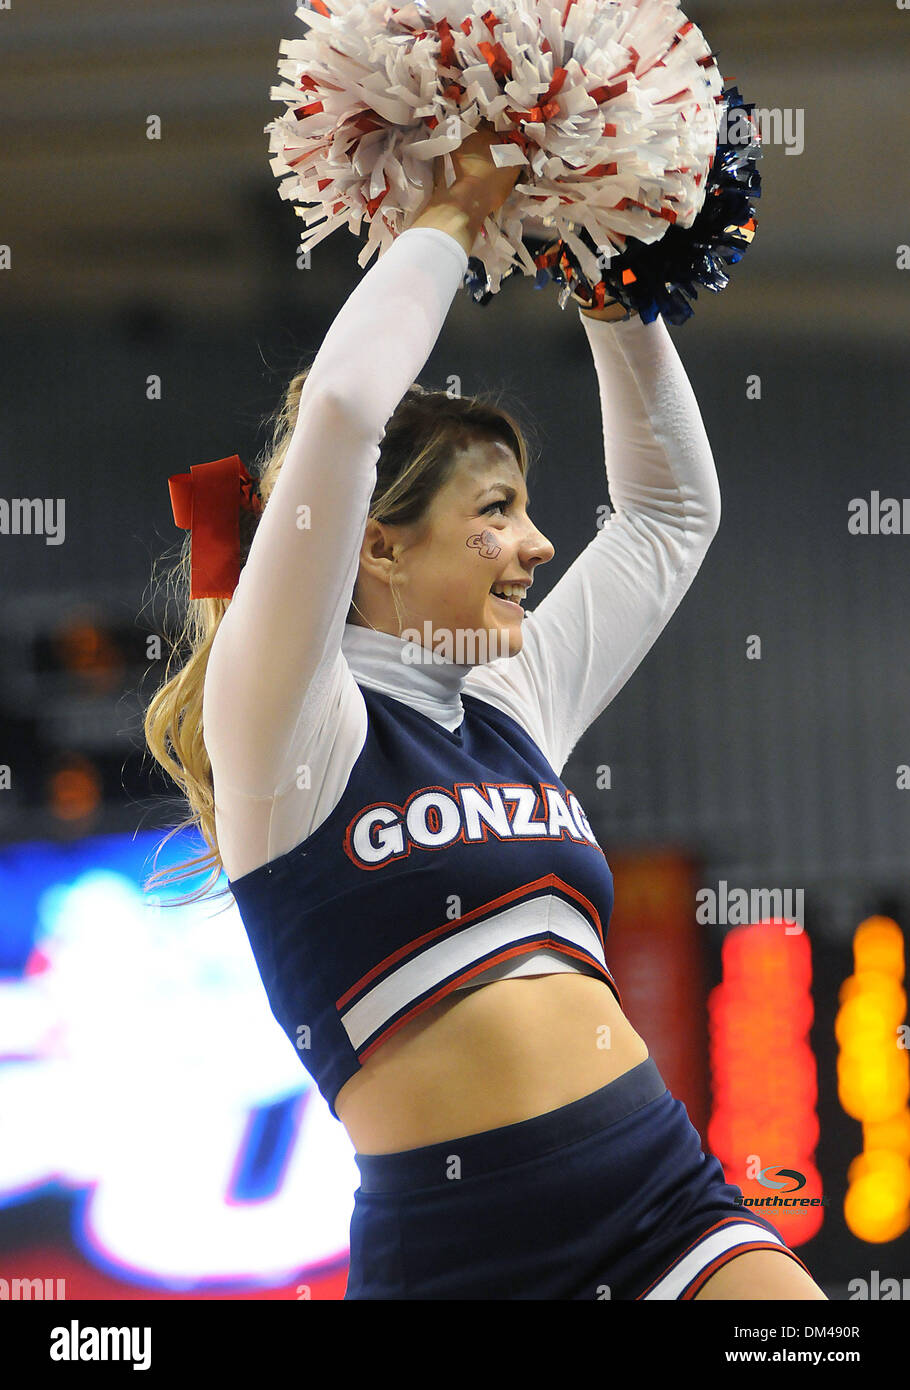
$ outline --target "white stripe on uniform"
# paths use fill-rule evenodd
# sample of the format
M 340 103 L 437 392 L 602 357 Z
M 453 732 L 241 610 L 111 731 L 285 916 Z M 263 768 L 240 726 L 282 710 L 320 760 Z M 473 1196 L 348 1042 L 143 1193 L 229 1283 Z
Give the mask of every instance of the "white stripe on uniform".
M 523 937 L 549 930 L 553 937 L 584 949 L 604 965 L 604 954 L 598 934 L 588 918 L 562 898 L 554 895 L 524 901 L 453 933 L 431 946 L 423 948 L 377 984 L 341 1014 L 341 1021 L 353 1046 L 357 1048 L 401 1010 L 438 984 L 462 973 L 484 956 L 501 947 L 507 947 Z
M 784 1242 L 765 1227 L 751 1222 L 744 1221 L 731 1224 L 709 1234 L 681 1259 L 643 1298 L 648 1299 L 676 1300 L 700 1272 L 722 1253 L 742 1244 L 754 1243 L 758 1239 L 784 1246 Z

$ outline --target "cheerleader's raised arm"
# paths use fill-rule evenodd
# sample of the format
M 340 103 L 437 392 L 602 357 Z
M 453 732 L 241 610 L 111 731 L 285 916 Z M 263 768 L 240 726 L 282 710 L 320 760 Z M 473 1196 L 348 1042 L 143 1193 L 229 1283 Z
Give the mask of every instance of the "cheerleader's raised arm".
M 416 222 L 367 273 L 334 319 L 308 373 L 288 451 L 258 525 L 238 584 L 216 634 L 208 661 L 203 708 L 205 739 L 218 790 L 271 798 L 294 773 L 298 734 L 321 717 L 340 654 L 341 640 L 354 586 L 385 425 L 432 350 L 467 267 L 468 253 L 487 214 L 501 204 L 519 171 L 496 169 L 488 154 L 489 132 L 476 132 L 456 158 L 457 183 L 432 198 Z
M 636 316 L 626 322 L 608 322 L 579 310 L 593 358 L 599 390 L 607 480 L 615 512 L 524 623 L 522 650 L 512 659 L 472 671 L 465 688 L 511 708 L 534 733 L 555 771 L 559 774 L 578 739 L 621 689 L 663 630 L 691 583 L 718 528 L 720 517 L 720 493 L 713 456 L 694 392 L 664 320 L 647 325 Z

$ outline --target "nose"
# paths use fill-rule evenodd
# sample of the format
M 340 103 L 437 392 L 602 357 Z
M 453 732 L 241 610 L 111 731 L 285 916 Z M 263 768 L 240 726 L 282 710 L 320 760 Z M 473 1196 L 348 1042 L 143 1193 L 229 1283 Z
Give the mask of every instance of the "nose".
M 544 534 L 533 527 L 530 537 L 525 540 L 520 548 L 521 561 L 530 573 L 537 564 L 546 563 L 555 556 L 555 548 Z

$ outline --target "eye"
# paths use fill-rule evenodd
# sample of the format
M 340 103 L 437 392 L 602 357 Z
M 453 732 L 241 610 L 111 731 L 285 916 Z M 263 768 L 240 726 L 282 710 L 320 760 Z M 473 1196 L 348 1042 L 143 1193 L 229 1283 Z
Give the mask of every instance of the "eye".
M 500 500 L 492 503 L 482 509 L 482 514 L 485 514 L 494 510 L 499 509 L 504 513 L 508 504 L 505 498 Z

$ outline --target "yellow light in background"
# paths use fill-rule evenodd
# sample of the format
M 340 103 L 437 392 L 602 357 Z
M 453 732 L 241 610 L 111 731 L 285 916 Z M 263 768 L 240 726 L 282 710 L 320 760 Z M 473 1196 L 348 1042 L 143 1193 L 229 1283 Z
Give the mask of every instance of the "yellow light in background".
M 839 1003 L 844 1003 L 856 997 L 877 996 L 888 999 L 902 999 L 906 1005 L 905 992 L 901 986 L 902 972 L 886 971 L 878 969 L 858 968 L 842 984 L 838 994 Z
M 902 1043 L 907 1001 L 903 985 L 905 963 L 903 937 L 897 922 L 877 915 L 860 923 L 853 937 L 854 972 L 841 986 L 834 1032 L 839 1046 L 837 1065 L 838 1095 L 844 1111 L 863 1124 L 863 1151 L 850 1164 L 844 1210 L 847 1226 L 855 1236 L 871 1243 L 883 1243 L 899 1238 L 910 1225 L 910 1054 Z
M 906 1199 L 902 1191 L 887 1174 L 867 1174 L 850 1184 L 844 1202 L 844 1213 L 847 1226 L 854 1235 L 869 1243 L 883 1244 L 900 1238 L 910 1226 Z
M 880 1173 L 891 1177 L 897 1190 L 904 1193 L 905 1200 L 910 1202 L 910 1168 L 900 1154 L 886 1149 L 865 1150 L 854 1158 L 848 1170 L 848 1184 L 868 1175 Z
M 906 1011 L 906 996 L 899 983 L 877 973 L 865 972 L 865 977 L 840 1006 L 835 1023 L 835 1033 L 838 1041 L 843 1045 L 850 1038 L 862 1033 L 894 1037 L 895 1031 L 904 1018 Z
M 856 970 L 870 970 L 879 971 L 901 982 L 904 978 L 905 968 L 903 935 L 893 919 L 874 915 L 861 923 L 854 936 L 854 961 Z
M 871 1121 L 863 1123 L 863 1141 L 865 1150 L 888 1149 L 902 1155 L 905 1159 L 910 1160 L 910 1108 L 905 1108 L 900 1114 L 883 1121 L 875 1122 Z
M 906 1056 L 889 1055 L 885 1048 L 896 1049 L 893 1035 L 883 1048 L 870 1049 L 867 1053 L 850 1056 L 845 1063 L 843 1056 L 837 1062 L 838 1093 L 843 1108 L 852 1118 L 862 1121 L 878 1122 L 887 1121 L 905 1107 L 910 1099 L 910 1082 Z

